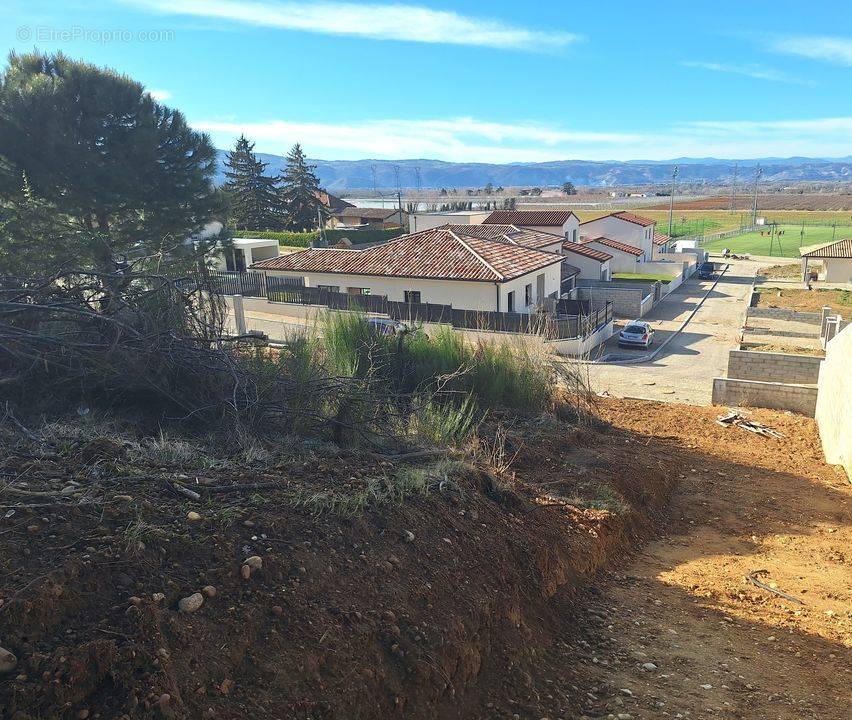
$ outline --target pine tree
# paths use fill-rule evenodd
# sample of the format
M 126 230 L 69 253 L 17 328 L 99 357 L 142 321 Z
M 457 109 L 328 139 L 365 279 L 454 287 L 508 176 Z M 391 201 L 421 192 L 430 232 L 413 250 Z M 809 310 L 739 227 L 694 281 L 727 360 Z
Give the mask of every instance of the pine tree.
M 156 102 L 141 84 L 117 73 L 70 59 L 61 54 L 47 55 L 35 52 L 21 55 L 11 53 L 7 67 L 0 75 L 0 164 L 6 168 L 0 181 L 0 203 L 11 207 L 9 217 L 25 218 L 50 211 L 62 228 L 80 228 L 73 236 L 75 262 L 111 272 L 123 257 L 141 258 L 167 252 L 173 265 L 183 259 L 190 263 L 199 248 L 184 240 L 218 215 L 218 197 L 211 182 L 215 169 L 215 149 L 207 136 L 191 129 L 181 113 Z M 38 242 L 57 243 L 57 236 L 32 238 L 31 251 L 38 254 Z M 54 251 L 44 246 L 43 257 L 48 259 Z
M 278 178 L 279 186 L 279 194 L 284 214 L 286 228 L 291 231 L 302 232 L 315 229 L 319 226 L 318 215 L 324 223 L 329 211 L 321 202 L 318 196 L 319 181 L 314 172 L 315 166 L 309 165 L 298 142 L 291 150 L 287 157 L 287 163 L 283 174 Z
M 279 203 L 275 186 L 275 178 L 265 175 L 267 164 L 260 161 L 254 153 L 254 143 L 251 143 L 242 135 L 236 142 L 235 149 L 228 153 L 225 164 L 230 169 L 225 172 L 227 179 L 224 187 L 231 201 L 231 214 L 232 220 L 238 229 L 262 230 L 275 229 L 281 226 L 280 214 L 278 210 Z

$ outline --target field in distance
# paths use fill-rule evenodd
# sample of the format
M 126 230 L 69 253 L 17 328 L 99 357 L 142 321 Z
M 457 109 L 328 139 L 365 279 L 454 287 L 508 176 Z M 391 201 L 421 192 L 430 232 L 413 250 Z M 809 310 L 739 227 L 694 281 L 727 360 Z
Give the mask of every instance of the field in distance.
M 836 229 L 830 226 L 816 226 L 784 224 L 777 226 L 773 242 L 771 228 L 735 237 L 713 240 L 704 244 L 703 248 L 714 254 L 720 253 L 724 248 L 728 248 L 734 253 L 762 256 L 799 257 L 799 247 L 828 242 L 852 236 L 852 224 L 843 226 L 838 225 Z

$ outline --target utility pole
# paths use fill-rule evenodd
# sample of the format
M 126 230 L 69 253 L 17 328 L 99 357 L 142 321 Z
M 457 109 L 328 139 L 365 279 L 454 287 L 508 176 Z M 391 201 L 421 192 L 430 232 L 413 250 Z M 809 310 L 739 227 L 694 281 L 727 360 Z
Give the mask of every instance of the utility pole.
M 400 170 L 399 165 L 394 165 L 394 169 L 396 181 L 398 201 L 398 214 L 400 227 L 403 227 L 403 218 L 401 198 L 400 175 Z
M 674 237 L 673 230 L 673 207 L 675 192 L 676 179 L 679 173 L 679 167 L 675 164 L 672 174 L 672 185 L 670 199 L 669 221 L 668 226 L 668 233 L 671 239 Z
M 754 188 L 752 215 L 752 227 L 756 226 L 757 213 L 758 193 L 758 187 L 759 179 L 763 173 L 762 169 L 758 164 L 755 175 Z
M 373 163 L 371 166 L 372 177 L 373 189 L 374 194 L 377 194 L 377 172 L 376 167 Z
M 421 169 L 419 166 L 415 166 L 416 186 L 419 195 L 421 189 Z
M 735 212 L 735 198 L 737 181 L 738 169 L 738 162 L 735 162 L 733 173 L 732 185 L 731 194 L 731 202 L 730 209 L 731 213 Z

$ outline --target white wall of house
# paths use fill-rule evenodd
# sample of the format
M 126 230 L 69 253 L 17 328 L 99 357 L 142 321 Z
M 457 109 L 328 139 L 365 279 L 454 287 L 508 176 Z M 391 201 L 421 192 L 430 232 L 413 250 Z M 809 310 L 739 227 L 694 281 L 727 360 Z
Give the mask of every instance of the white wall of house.
M 653 257 L 653 240 L 655 224 L 646 227 L 612 216 L 606 216 L 584 224 L 581 229 L 582 235 L 589 237 L 602 236 L 640 248 L 645 252 L 644 259 L 649 260 Z
M 252 263 L 262 260 L 274 258 L 280 255 L 278 240 L 251 238 L 234 238 L 233 247 L 226 250 L 218 251 L 213 260 L 216 269 L 224 271 L 228 269 L 227 264 L 226 253 L 242 253 L 245 260 L 245 268 L 249 268 Z
M 610 280 L 612 271 L 609 260 L 603 262 L 574 253 L 566 250 L 564 256 L 566 262 L 580 270 L 579 279 L 588 280 Z
M 577 235 L 579 238 L 579 220 L 572 214 L 567 221 L 562 225 L 543 226 L 539 225 L 526 225 L 516 224 L 516 227 L 556 235 L 568 240 L 574 241 L 574 230 L 578 230 Z
M 609 262 L 612 273 L 627 272 L 631 273 L 642 272 L 636 268 L 641 264 L 641 258 L 629 253 L 595 242 L 585 243 L 585 246 L 608 253 L 614 257 Z
M 822 260 L 824 268 L 824 280 L 827 282 L 852 283 L 852 259 L 848 258 L 829 258 Z
M 456 212 L 433 213 L 413 213 L 409 215 L 409 232 L 414 233 L 442 226 L 447 224 L 466 225 L 476 225 L 481 224 L 491 213 L 491 211 L 454 211 Z
M 323 286 L 337 288 L 339 292 L 349 292 L 350 287 L 368 289 L 371 295 L 384 295 L 391 301 L 404 302 L 406 290 L 419 292 L 421 303 L 449 304 L 458 309 L 493 311 L 498 309 L 498 284 L 484 281 L 436 280 L 323 273 L 305 273 L 274 271 L 266 271 L 268 275 L 303 278 L 306 286 L 311 287 Z M 506 283 L 499 283 L 499 310 L 506 311 L 508 307 L 508 293 L 515 291 L 515 312 L 529 312 L 540 301 L 538 275 L 544 275 L 544 297 L 560 291 L 560 264 L 554 264 L 540 271 L 531 273 Z M 525 302 L 525 289 L 527 284 L 532 284 L 532 301 L 528 306 Z

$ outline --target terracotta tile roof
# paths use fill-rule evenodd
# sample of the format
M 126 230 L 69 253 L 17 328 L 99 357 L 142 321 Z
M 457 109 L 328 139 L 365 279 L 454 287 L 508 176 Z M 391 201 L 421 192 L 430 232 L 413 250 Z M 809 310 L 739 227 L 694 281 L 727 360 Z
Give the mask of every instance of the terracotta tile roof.
M 633 255 L 637 257 L 643 255 L 643 250 L 628 244 L 624 243 L 602 236 L 596 237 L 581 237 L 581 243 L 597 243 L 616 250 Z
M 579 224 L 584 225 L 595 222 L 606 217 L 614 217 L 623 220 L 645 227 L 647 227 L 655 224 L 655 220 L 648 219 L 626 211 L 617 211 Z
M 613 258 L 611 254 L 591 248 L 579 243 L 565 242 L 563 245 L 564 250 L 570 252 L 589 258 L 596 260 L 601 263 L 605 262 Z
M 479 225 L 449 225 L 443 226 L 457 234 L 472 237 L 477 237 L 507 242 L 533 248 L 539 249 L 560 243 L 564 241 L 564 236 L 532 230 L 519 228 L 513 225 L 481 224 Z
M 852 239 L 847 238 L 836 241 L 802 247 L 799 250 L 801 256 L 811 258 L 839 258 L 852 259 Z
M 315 192 L 315 195 L 320 202 L 334 212 L 350 207 L 355 207 L 354 205 L 345 201 L 340 198 L 329 193 L 325 190 L 321 189 Z
M 671 240 L 670 236 L 660 232 L 654 231 L 653 244 L 658 245 L 663 245 Z
M 570 211 L 548 210 L 502 210 L 493 212 L 485 219 L 484 224 L 494 224 L 522 226 L 562 226 L 574 213 Z
M 251 268 L 263 270 L 324 273 L 451 280 L 461 280 L 497 282 L 510 280 L 561 262 L 561 255 L 494 240 L 458 235 L 448 229 L 440 228 L 402 236 L 387 243 L 362 250 L 315 248 L 254 263 Z

